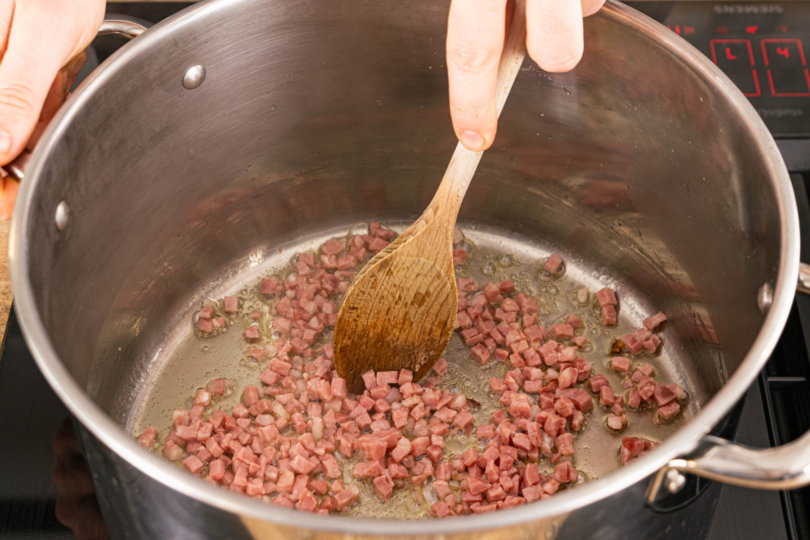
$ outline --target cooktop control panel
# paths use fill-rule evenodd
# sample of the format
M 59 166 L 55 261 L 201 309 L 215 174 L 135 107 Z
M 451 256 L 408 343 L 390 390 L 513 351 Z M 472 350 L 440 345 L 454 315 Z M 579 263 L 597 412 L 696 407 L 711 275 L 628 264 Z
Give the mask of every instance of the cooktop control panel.
M 749 99 L 776 138 L 810 137 L 810 74 L 807 61 L 810 54 L 810 2 L 706 2 L 684 1 L 680 2 L 627 2 L 633 7 L 649 15 L 692 44 L 721 68 Z

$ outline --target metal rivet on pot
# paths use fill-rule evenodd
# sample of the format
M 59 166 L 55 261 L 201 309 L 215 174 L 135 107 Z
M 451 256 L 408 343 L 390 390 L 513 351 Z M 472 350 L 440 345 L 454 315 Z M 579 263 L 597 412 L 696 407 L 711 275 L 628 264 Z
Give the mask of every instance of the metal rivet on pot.
M 666 477 L 666 488 L 669 492 L 674 494 L 678 492 L 682 489 L 686 482 L 686 478 L 678 470 L 672 469 L 667 472 Z
M 69 215 L 69 209 L 67 203 L 63 201 L 59 203 L 56 209 L 55 216 L 55 223 L 57 227 L 60 231 L 64 229 L 68 223 Z
M 773 292 L 770 284 L 766 283 L 760 287 L 757 297 L 757 301 L 759 308 L 763 313 L 767 312 L 771 305 L 773 300 Z
M 195 65 L 186 71 L 183 78 L 183 85 L 185 89 L 192 90 L 198 88 L 204 82 L 206 75 L 206 71 L 204 67 L 200 65 Z

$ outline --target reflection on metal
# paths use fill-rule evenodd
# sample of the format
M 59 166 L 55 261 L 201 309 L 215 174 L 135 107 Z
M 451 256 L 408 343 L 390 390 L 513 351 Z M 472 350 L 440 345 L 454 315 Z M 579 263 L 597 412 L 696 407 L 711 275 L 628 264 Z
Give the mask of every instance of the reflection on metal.
M 195 65 L 186 71 L 183 78 L 183 87 L 189 90 L 198 88 L 204 82 L 206 75 L 206 71 L 204 67 L 200 65 Z
M 666 481 L 666 487 L 669 492 L 674 494 L 678 492 L 682 489 L 686 482 L 686 478 L 680 473 L 677 470 L 671 469 L 667 472 Z
M 716 437 L 708 436 L 701 440 L 697 448 L 686 458 L 672 460 L 657 473 L 647 493 L 648 502 L 653 503 L 662 485 L 666 482 L 667 490 L 673 474 L 686 473 L 743 487 L 772 490 L 786 490 L 805 486 L 810 483 L 810 432 L 793 442 L 779 447 L 763 449 L 753 449 Z
M 806 263 L 801 263 L 799 269 L 799 273 L 797 289 L 799 293 L 800 292 L 804 294 L 810 294 L 810 266 Z
M 67 203 L 63 201 L 59 203 L 56 209 L 55 216 L 55 223 L 57 227 L 60 231 L 64 229 L 67 225 L 69 217 L 69 209 Z
M 770 307 L 772 303 L 773 299 L 773 289 L 769 283 L 765 283 L 760 288 L 757 297 L 757 303 L 759 308 L 761 312 L 766 313 Z

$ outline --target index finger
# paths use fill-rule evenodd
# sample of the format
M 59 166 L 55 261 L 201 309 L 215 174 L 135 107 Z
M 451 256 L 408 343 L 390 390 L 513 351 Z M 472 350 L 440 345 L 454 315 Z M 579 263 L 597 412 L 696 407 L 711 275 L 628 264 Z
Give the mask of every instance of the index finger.
M 450 109 L 456 135 L 465 147 L 474 151 L 482 151 L 489 147 L 494 139 L 497 127 L 497 114 L 495 100 L 497 74 L 505 36 L 506 0 L 453 0 L 450 9 L 447 38 L 447 62 L 450 96 Z

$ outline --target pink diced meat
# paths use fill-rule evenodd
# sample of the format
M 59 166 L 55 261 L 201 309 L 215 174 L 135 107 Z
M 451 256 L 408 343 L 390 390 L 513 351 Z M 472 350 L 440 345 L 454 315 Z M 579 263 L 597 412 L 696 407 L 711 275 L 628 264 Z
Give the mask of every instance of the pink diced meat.
M 615 294 L 613 290 L 609 288 L 603 288 L 597 292 L 597 299 L 600 307 L 604 307 L 608 305 L 617 306 L 617 300 Z
M 652 332 L 656 331 L 659 325 L 666 321 L 667 319 L 666 315 L 660 312 L 644 320 L 643 324 L 645 328 Z
M 555 274 L 559 272 L 562 266 L 563 262 L 562 258 L 557 254 L 552 254 L 548 259 L 544 265 L 543 268 L 551 274 Z

